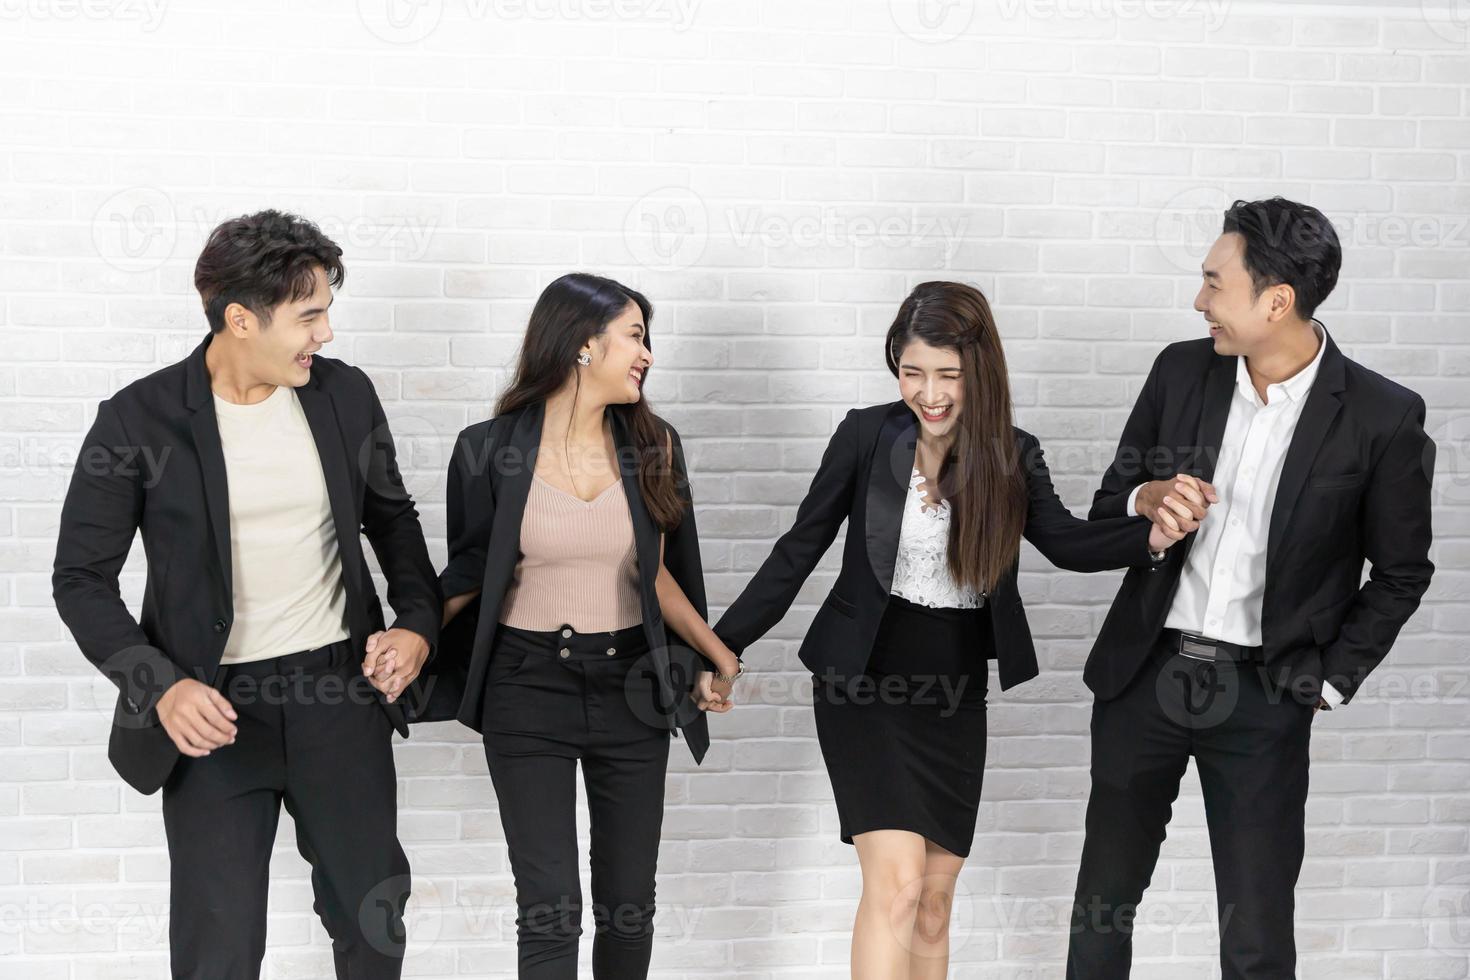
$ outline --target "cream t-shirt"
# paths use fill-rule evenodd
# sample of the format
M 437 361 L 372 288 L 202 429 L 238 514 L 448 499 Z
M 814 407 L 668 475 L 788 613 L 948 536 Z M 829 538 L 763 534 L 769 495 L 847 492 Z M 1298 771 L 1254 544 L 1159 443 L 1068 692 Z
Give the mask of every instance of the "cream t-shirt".
M 234 620 L 221 662 L 236 663 L 267 659 L 326 645 L 351 635 L 346 627 L 346 600 L 337 540 L 319 454 L 295 389 L 280 385 L 264 401 L 246 406 L 213 397 L 227 473 L 233 588 Z

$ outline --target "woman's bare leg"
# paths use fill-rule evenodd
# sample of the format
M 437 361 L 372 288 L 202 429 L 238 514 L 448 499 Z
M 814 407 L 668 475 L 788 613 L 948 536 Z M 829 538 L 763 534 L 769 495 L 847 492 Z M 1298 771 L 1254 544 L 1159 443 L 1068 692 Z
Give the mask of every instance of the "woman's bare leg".
M 862 871 L 862 893 L 854 925 L 851 949 L 851 977 L 855 980 L 908 980 L 910 958 L 927 860 L 924 837 L 909 831 L 885 829 L 853 835 Z
M 910 952 L 908 980 L 943 980 L 947 975 L 950 947 L 950 921 L 958 875 L 965 859 L 926 839 L 926 863 Z

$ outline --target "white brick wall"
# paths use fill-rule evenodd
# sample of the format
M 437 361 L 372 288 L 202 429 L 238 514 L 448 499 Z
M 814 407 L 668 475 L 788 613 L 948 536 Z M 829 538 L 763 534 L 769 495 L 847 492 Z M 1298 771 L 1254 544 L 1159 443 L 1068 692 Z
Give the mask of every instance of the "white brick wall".
M 111 690 L 81 658 L 51 608 L 49 576 L 58 509 L 77 445 L 101 397 L 191 349 L 204 329 L 190 273 L 205 232 L 222 217 L 270 205 L 298 209 L 340 237 L 350 265 L 331 352 L 368 368 L 386 401 L 437 558 L 443 560 L 443 478 L 447 439 L 488 412 L 538 289 L 564 270 L 594 269 L 646 289 L 656 304 L 651 402 L 682 430 L 695 482 L 709 586 L 717 611 L 736 594 L 790 518 L 832 428 L 848 406 L 892 399 L 879 340 L 905 291 L 924 278 L 968 279 L 992 296 L 1008 345 L 1021 424 L 1042 436 L 1068 505 L 1082 514 L 1154 351 L 1198 332 L 1196 264 L 1228 200 L 1279 193 L 1318 204 L 1338 222 L 1347 251 L 1342 283 L 1321 315 L 1348 353 L 1423 393 L 1439 448 L 1434 586 L 1385 665 L 1350 707 L 1316 720 L 1308 853 L 1298 898 L 1302 977 L 1464 978 L 1470 968 L 1470 656 L 1470 496 L 1465 477 L 1470 420 L 1470 13 L 1465 3 L 1248 6 L 1223 0 L 1027 0 L 714 2 L 706 0 L 426 0 L 392 23 L 383 0 L 238 5 L 221 0 L 0 0 L 0 856 L 0 948 L 6 976 L 92 980 L 165 975 L 167 864 L 157 799 L 128 791 L 104 758 Z M 844 977 L 858 878 L 853 850 L 840 843 L 794 646 L 835 570 L 835 549 L 782 625 L 753 650 L 743 705 L 712 723 L 716 743 L 699 770 L 675 743 L 660 868 L 659 976 Z M 953 977 L 1057 977 L 1086 797 L 1088 699 L 1078 671 L 1118 579 L 1055 572 L 1027 549 L 1022 579 L 1045 673 L 992 702 L 990 761 L 979 834 L 956 909 Z M 444 724 L 399 745 L 402 832 L 417 875 L 411 973 L 420 977 L 511 975 L 513 895 L 491 786 L 473 733 Z M 1213 883 L 1196 780 L 1189 776 L 1141 922 L 1138 977 L 1216 977 Z M 273 873 L 270 977 L 327 976 L 331 959 L 286 818 Z M 124 594 L 139 601 L 141 561 L 130 564 Z

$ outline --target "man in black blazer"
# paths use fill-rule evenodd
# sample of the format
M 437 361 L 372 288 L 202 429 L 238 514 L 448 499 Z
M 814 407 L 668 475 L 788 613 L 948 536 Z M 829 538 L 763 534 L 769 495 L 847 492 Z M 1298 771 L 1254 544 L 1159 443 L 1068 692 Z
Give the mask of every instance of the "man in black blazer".
M 1310 729 L 1315 712 L 1351 701 L 1418 605 L 1432 575 L 1430 494 L 1435 446 L 1424 432 L 1425 403 L 1418 395 L 1345 357 L 1313 313 L 1336 283 L 1342 253 L 1330 222 L 1315 208 L 1277 199 L 1235 203 L 1203 265 L 1203 283 L 1195 304 L 1210 326 L 1210 338 L 1171 344 L 1160 353 L 1140 393 L 1090 513 L 1092 519 L 1145 514 L 1165 497 L 1192 510 L 1191 532 L 1156 574 L 1128 571 L 1086 664 L 1084 678 L 1093 693 L 1091 792 L 1073 914 L 1067 976 L 1073 980 L 1112 980 L 1130 975 L 1133 915 L 1153 872 L 1182 775 L 1192 755 L 1200 774 L 1215 870 L 1224 979 L 1281 980 L 1295 977 L 1294 889 L 1303 857 Z
M 268 865 L 282 801 L 295 819 L 298 848 L 311 864 L 317 910 L 333 938 L 338 977 L 387 978 L 400 975 L 409 866 L 396 836 L 396 784 L 390 733 L 407 734 L 401 695 L 437 640 L 442 602 L 413 501 L 403 487 L 382 407 L 365 373 L 316 352 L 333 337 L 326 312 L 343 274 L 340 249 L 308 221 L 269 210 L 226 222 L 212 233 L 194 273 L 212 331 L 186 359 L 132 383 L 101 403 L 77 462 L 61 515 L 53 578 L 56 608 L 86 657 L 119 687 L 108 756 L 125 781 L 144 794 L 160 790 L 171 863 L 171 958 L 174 978 L 258 977 L 264 950 Z M 141 615 L 136 621 L 120 597 L 118 578 L 139 529 L 148 566 Z M 382 567 L 397 620 L 388 631 L 360 543 L 365 532 Z

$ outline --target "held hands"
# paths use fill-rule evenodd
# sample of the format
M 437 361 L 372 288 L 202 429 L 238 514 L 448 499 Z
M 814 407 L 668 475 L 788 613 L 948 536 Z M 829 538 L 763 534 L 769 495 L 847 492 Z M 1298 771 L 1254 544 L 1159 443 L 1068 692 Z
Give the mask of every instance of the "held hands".
M 418 675 L 429 653 L 429 645 L 425 638 L 415 632 L 402 628 L 376 632 L 370 635 L 366 642 L 366 656 L 362 665 L 364 675 L 368 676 L 373 686 L 385 695 L 388 703 L 393 703 L 397 697 Z
M 166 732 L 183 755 L 196 758 L 209 755 L 212 750 L 235 742 L 237 733 L 237 713 L 228 700 L 216 689 L 197 680 L 185 678 L 176 682 L 163 694 L 158 703 L 157 712 Z
M 725 713 L 735 706 L 731 696 L 734 682 L 720 682 L 715 680 L 715 674 L 710 671 L 701 670 L 698 674 L 696 690 L 691 696 L 695 698 L 701 710 Z
M 1154 522 L 1149 541 L 1149 548 L 1154 551 L 1163 551 L 1198 528 L 1210 505 L 1218 502 L 1219 497 L 1212 485 L 1189 474 L 1179 473 L 1174 478 L 1150 482 L 1143 485 L 1135 497 L 1135 509 L 1138 515 L 1148 517 Z
M 721 645 L 721 649 L 716 656 L 712 657 L 723 674 L 732 679 L 723 681 L 717 680 L 714 672 L 705 670 L 698 671 L 695 690 L 690 696 L 695 699 L 701 710 L 723 713 L 731 709 L 734 704 L 732 696 L 734 677 L 739 671 L 741 666 L 740 661 L 729 648 Z

